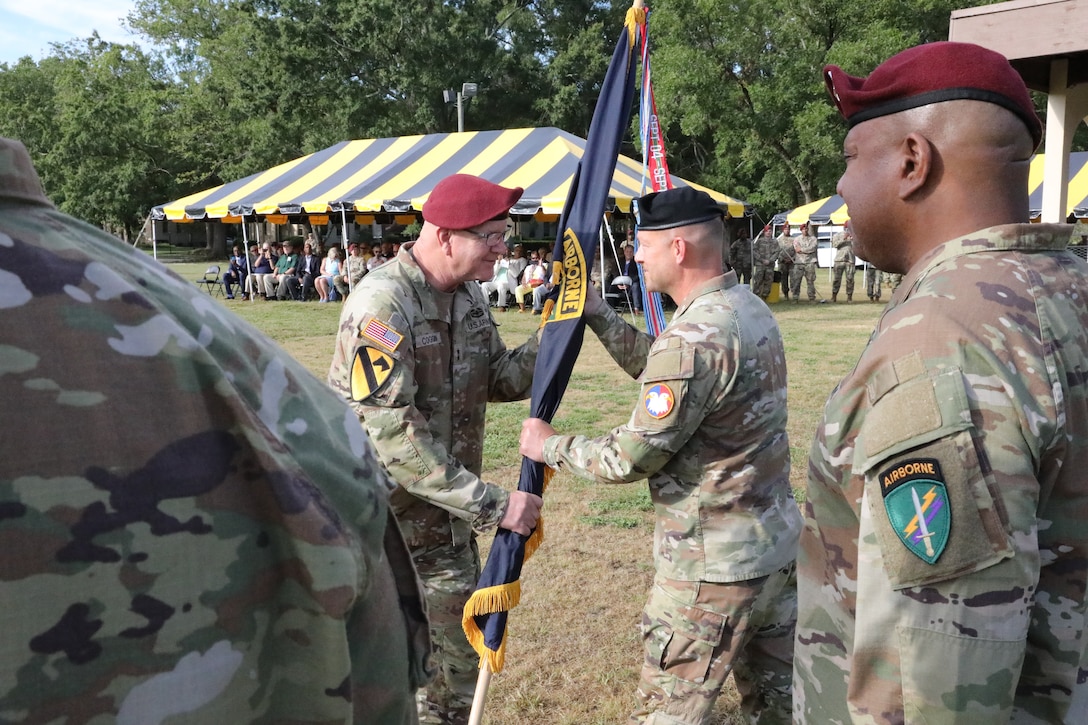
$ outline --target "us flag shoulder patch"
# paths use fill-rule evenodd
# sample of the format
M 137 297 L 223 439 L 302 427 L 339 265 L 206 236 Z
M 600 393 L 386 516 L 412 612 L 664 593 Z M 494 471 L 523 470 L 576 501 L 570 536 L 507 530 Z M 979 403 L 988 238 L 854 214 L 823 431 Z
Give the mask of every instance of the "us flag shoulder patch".
M 404 336 L 394 330 L 384 323 L 372 317 L 360 330 L 360 335 L 367 338 L 391 351 L 395 351 L 402 341 Z

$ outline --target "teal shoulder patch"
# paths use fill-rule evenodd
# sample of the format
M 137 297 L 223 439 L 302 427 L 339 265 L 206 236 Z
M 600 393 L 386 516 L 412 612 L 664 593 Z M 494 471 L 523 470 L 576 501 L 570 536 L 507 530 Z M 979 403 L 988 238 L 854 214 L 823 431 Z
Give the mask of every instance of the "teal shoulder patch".
M 885 508 L 893 529 L 900 540 L 912 553 L 929 564 L 935 564 L 947 545 L 951 528 L 951 508 L 945 483 L 938 460 L 930 458 L 918 458 L 898 462 L 894 467 L 882 471 L 879 475 L 880 487 Z

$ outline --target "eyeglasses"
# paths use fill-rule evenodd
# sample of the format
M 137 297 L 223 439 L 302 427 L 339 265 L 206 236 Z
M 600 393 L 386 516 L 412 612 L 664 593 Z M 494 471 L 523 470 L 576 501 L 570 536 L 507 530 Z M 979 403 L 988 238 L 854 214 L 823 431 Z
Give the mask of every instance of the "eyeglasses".
M 506 237 L 506 231 L 493 232 L 489 233 L 482 233 L 469 230 L 457 230 L 462 233 L 476 238 L 489 246 L 495 245 L 504 241 Z

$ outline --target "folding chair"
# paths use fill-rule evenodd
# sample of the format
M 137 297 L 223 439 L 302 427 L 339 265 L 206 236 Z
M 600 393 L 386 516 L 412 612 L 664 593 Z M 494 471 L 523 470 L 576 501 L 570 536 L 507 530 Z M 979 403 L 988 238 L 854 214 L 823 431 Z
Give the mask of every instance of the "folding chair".
M 633 313 L 636 306 L 635 302 L 631 297 L 632 278 L 623 274 L 612 279 L 610 287 L 614 290 L 617 285 L 623 285 L 628 288 L 625 290 L 605 294 L 606 299 L 613 308 L 617 309 L 622 313 L 626 312 Z M 642 304 L 640 300 L 638 304 Z
M 200 287 L 205 288 L 208 293 L 218 297 L 223 295 L 223 288 L 219 265 L 210 265 L 205 272 L 202 278 L 196 279 L 196 284 Z

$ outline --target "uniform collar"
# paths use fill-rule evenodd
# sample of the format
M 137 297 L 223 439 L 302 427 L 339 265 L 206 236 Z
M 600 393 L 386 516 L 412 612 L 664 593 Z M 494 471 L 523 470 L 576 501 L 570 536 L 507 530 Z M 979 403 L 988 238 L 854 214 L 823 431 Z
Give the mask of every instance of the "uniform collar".
M 738 282 L 737 276 L 735 271 L 731 270 L 724 274 L 713 278 L 707 281 L 695 289 L 683 302 L 679 304 L 673 317 L 678 317 L 684 312 L 700 297 L 717 291 L 724 291 L 737 286 Z
M 955 258 L 974 254 L 999 251 L 1040 252 L 1058 252 L 1066 250 L 1076 226 L 1068 224 L 1010 224 L 986 228 L 945 242 L 933 248 L 920 258 L 904 276 L 900 285 L 893 294 L 889 305 L 889 309 L 906 299 L 916 282 L 937 266 Z

